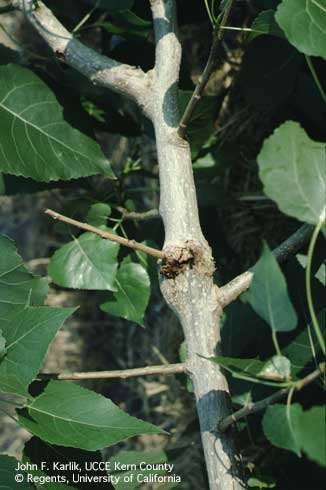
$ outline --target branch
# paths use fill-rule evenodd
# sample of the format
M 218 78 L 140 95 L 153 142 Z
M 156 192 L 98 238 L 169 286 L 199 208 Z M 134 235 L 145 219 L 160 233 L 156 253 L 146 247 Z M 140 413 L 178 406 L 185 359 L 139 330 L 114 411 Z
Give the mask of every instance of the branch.
M 185 373 L 185 367 L 183 363 L 178 363 L 176 364 L 152 366 L 122 370 L 90 372 L 55 373 L 40 373 L 36 378 L 42 380 L 46 379 L 67 380 L 80 380 L 103 379 L 125 379 L 133 377 L 153 375 L 167 375 L 172 374 Z
M 200 226 L 190 150 L 188 143 L 180 138 L 177 133 L 180 116 L 178 106 L 178 83 L 181 58 L 181 45 L 177 36 L 176 4 L 175 0 L 150 0 L 153 17 L 153 21 L 156 45 L 156 58 L 153 76 L 153 92 L 151 96 L 151 116 L 155 130 L 160 184 L 160 214 L 163 220 L 165 235 L 164 249 L 177 244 L 182 246 L 191 240 L 206 244 Z
M 80 222 L 71 218 L 65 216 L 50 209 L 46 209 L 45 213 L 51 216 L 53 219 L 61 221 L 76 227 L 96 234 L 105 239 L 115 242 L 133 249 L 141 251 L 146 253 L 158 259 L 164 259 L 167 255 L 161 251 L 145 245 L 134 240 L 130 240 L 122 237 L 102 230 L 91 225 L 87 223 Z
M 305 224 L 299 228 L 296 232 L 276 248 L 273 250 L 273 254 L 279 263 L 283 263 L 284 262 L 293 255 L 297 253 L 309 240 L 313 231 L 313 226 Z M 241 274 L 224 286 L 218 289 L 219 303 L 224 307 L 226 306 L 236 299 L 245 291 L 250 287 L 253 278 L 253 274 L 250 270 Z
M 258 402 L 247 405 L 221 421 L 218 427 L 221 432 L 225 432 L 229 427 L 241 419 L 247 417 L 247 416 L 262 410 L 279 400 L 286 396 L 293 387 L 292 385 L 276 392 L 270 396 Z M 308 375 L 304 378 L 295 383 L 295 387 L 298 392 L 300 390 L 311 383 L 317 379 L 320 375 L 325 373 L 325 363 L 321 363 L 317 369 Z
M 215 66 L 216 62 L 217 53 L 224 34 L 224 30 L 223 28 L 227 23 L 234 1 L 235 0 L 231 0 L 226 8 L 221 21 L 217 28 L 217 33 L 214 27 L 213 35 L 215 35 L 211 48 L 210 54 L 203 72 L 192 95 L 179 124 L 178 135 L 184 139 L 186 134 L 187 128 L 196 107 L 201 98 L 202 98 L 205 87 Z
M 156 124 L 163 115 L 163 122 L 172 128 L 178 127 L 179 114 L 177 101 L 178 99 L 178 88 L 179 72 L 181 60 L 181 46 L 177 36 L 176 6 L 174 0 L 150 0 L 152 13 L 156 47 L 155 56 L 155 88 L 157 92 L 158 100 L 162 100 L 163 105 L 156 111 Z
M 296 232 L 283 242 L 275 249 L 273 250 L 273 254 L 279 263 L 282 263 L 289 259 L 292 255 L 296 254 L 309 240 L 313 232 L 314 228 L 312 225 L 305 224 L 299 228 Z
M 126 209 L 122 207 L 118 206 L 116 209 L 122 214 L 122 218 L 125 220 L 145 221 L 160 218 L 160 215 L 158 209 L 152 209 L 147 211 L 141 212 L 137 212 L 129 211 Z
M 37 3 L 32 0 L 13 0 L 12 5 L 23 12 L 28 20 L 35 28 L 54 53 L 69 65 L 77 70 L 89 79 L 94 84 L 103 86 L 128 96 L 135 100 L 145 111 L 150 89 L 146 75 L 140 68 L 133 67 L 129 65 L 118 62 L 100 54 L 76 40 L 68 30 L 63 26 L 46 6 L 39 0 L 37 0 Z

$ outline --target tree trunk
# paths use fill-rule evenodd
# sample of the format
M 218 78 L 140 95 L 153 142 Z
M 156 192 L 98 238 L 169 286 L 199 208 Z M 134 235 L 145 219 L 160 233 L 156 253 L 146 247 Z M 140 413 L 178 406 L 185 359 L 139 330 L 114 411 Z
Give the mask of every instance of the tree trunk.
M 167 131 L 170 136 L 162 137 L 163 127 L 157 133 L 157 147 L 160 170 L 161 198 L 160 210 L 165 224 L 166 238 L 164 249 L 176 258 L 189 255 L 193 257 L 187 264 L 181 264 L 180 271 L 175 270 L 175 277 L 163 277 L 161 288 L 164 298 L 177 315 L 181 323 L 185 337 L 187 353 L 186 368 L 193 382 L 210 487 L 211 490 L 237 490 L 245 488 L 241 476 L 241 464 L 230 433 L 219 435 L 217 428 L 219 421 L 230 413 L 228 398 L 229 392 L 226 380 L 219 367 L 205 358 L 214 356 L 219 352 L 220 334 L 219 326 L 222 309 L 218 304 L 217 289 L 213 282 L 214 263 L 212 258 L 211 251 L 202 235 L 198 217 L 198 213 L 189 147 L 185 141 L 169 143 L 172 137 L 170 127 Z M 173 138 L 178 138 L 175 131 Z
M 180 119 L 178 108 L 178 80 L 181 55 L 181 47 L 176 34 L 176 17 L 174 0 L 151 0 L 156 40 L 156 64 L 152 74 L 153 90 L 148 108 L 149 114 L 154 124 L 160 175 L 160 211 L 164 223 L 165 235 L 164 251 L 169 254 L 170 260 L 161 267 L 162 278 L 161 287 L 163 296 L 180 320 L 185 337 L 187 354 L 186 366 L 193 382 L 209 481 L 210 490 L 239 490 L 244 487 L 241 477 L 241 465 L 230 434 L 218 434 L 217 427 L 220 420 L 229 414 L 227 382 L 219 366 L 204 358 L 215 356 L 219 350 L 220 336 L 219 326 L 222 309 L 218 301 L 217 288 L 213 282 L 214 262 L 210 248 L 203 235 L 200 224 L 189 142 L 178 136 L 178 126 Z

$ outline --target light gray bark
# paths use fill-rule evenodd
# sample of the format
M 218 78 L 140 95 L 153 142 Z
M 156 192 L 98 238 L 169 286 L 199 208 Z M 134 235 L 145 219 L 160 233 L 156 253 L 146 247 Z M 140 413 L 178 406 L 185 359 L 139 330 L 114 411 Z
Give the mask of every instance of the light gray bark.
M 160 176 L 160 212 L 164 221 L 165 233 L 164 250 L 171 256 L 171 262 L 162 265 L 162 277 L 161 290 L 167 302 L 179 317 L 184 333 L 187 351 L 186 368 L 193 381 L 209 481 L 210 490 L 238 490 L 245 488 L 241 478 L 241 464 L 230 433 L 224 434 L 217 433 L 218 422 L 229 414 L 227 382 L 219 367 L 205 358 L 218 354 L 220 338 L 219 327 L 222 309 L 218 296 L 218 289 L 213 283 L 214 263 L 210 248 L 201 232 L 189 144 L 178 136 L 179 113 L 178 108 L 178 81 L 181 56 L 181 47 L 176 34 L 175 0 L 150 0 L 153 16 L 156 41 L 156 67 L 145 75 L 141 70 L 113 61 L 96 53 L 75 40 L 39 0 L 37 10 L 32 10 L 32 0 L 16 0 L 15 5 L 24 10 L 28 18 L 52 49 L 64 58 L 66 62 L 97 83 L 122 92 L 137 101 L 152 121 L 155 129 Z
M 13 5 L 24 13 L 26 17 L 56 55 L 63 60 L 69 65 L 79 71 L 96 85 L 100 85 L 111 89 L 128 96 L 137 102 L 143 109 L 146 113 L 146 104 L 148 99 L 149 87 L 150 83 L 147 76 L 141 69 L 125 64 L 116 61 L 100 54 L 76 40 L 73 36 L 56 18 L 50 10 L 41 1 L 37 0 L 37 6 L 34 6 L 33 0 L 13 0 Z
M 155 129 L 160 175 L 160 211 L 164 222 L 165 234 L 164 250 L 169 252 L 176 257 L 181 253 L 180 249 L 188 250 L 193 256 L 193 263 L 174 277 L 163 279 L 161 285 L 162 292 L 167 302 L 176 313 L 181 323 L 185 337 L 187 353 L 186 367 L 193 382 L 209 481 L 211 490 L 237 490 L 244 487 L 241 478 L 241 465 L 230 433 L 225 435 L 217 433 L 217 423 L 229 413 L 229 392 L 226 380 L 219 367 L 206 359 L 217 354 L 220 341 L 219 323 L 222 312 L 213 282 L 214 263 L 210 249 L 201 231 L 192 167 L 190 148 L 187 142 L 179 137 L 177 132 L 179 120 L 177 93 L 181 48 L 176 33 L 175 1 L 171 0 L 151 0 L 156 40 L 156 63 L 154 73 L 154 94 L 151 114 Z

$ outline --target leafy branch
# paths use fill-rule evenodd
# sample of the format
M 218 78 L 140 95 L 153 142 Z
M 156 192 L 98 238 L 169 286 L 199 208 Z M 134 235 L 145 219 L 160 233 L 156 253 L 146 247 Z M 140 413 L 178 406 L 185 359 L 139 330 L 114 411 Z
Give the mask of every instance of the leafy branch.
M 293 383 L 289 386 L 281 389 L 268 397 L 255 403 L 251 403 L 245 406 L 231 415 L 225 418 L 220 422 L 218 427 L 220 432 L 225 432 L 229 427 L 243 418 L 247 417 L 247 416 L 257 412 L 263 410 L 273 403 L 283 398 L 291 392 L 291 390 L 299 391 L 310 384 L 317 379 L 323 374 L 325 374 L 325 370 L 326 366 L 325 363 L 321 363 L 317 369 L 305 377 L 300 380 Z

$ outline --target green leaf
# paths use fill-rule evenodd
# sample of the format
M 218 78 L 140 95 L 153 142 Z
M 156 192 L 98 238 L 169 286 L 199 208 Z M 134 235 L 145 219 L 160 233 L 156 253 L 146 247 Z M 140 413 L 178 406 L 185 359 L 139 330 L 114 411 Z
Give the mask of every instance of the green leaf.
M 211 154 L 207 154 L 207 155 L 196 160 L 196 161 L 193 165 L 193 169 L 199 170 L 202 169 L 206 169 L 214 167 L 216 164 L 216 163 L 212 155 Z
M 43 306 L 45 307 L 31 307 L 26 309 L 11 317 L 9 321 L 3 322 L 2 327 L 3 335 L 6 340 L 6 355 L 0 362 L 0 392 L 8 392 L 18 394 L 23 396 L 27 396 L 27 388 L 39 372 L 45 354 L 49 344 L 60 327 L 63 323 L 75 310 L 75 308 L 58 308 Z
M 250 33 L 248 37 L 248 41 L 252 41 L 255 38 L 263 34 L 267 34 L 276 36 L 280 37 L 284 37 L 284 33 L 282 31 L 279 27 L 275 20 L 275 11 L 270 9 L 260 12 L 253 22 L 251 28 L 253 32 Z
M 51 260 L 48 269 L 49 274 L 54 282 L 61 286 L 76 289 L 101 290 L 105 290 L 116 291 L 115 281 L 117 268 L 117 257 L 119 248 L 118 244 L 102 238 L 94 233 L 87 232 L 82 234 L 56 251 Z M 103 231 L 106 228 L 102 227 Z
M 269 360 L 265 363 L 263 369 L 259 372 L 258 376 L 262 377 L 266 379 L 285 380 L 290 378 L 291 372 L 291 363 L 289 359 L 284 356 L 280 355 L 275 355 Z
M 239 373 L 244 373 L 253 376 L 257 376 L 261 371 L 264 367 L 265 363 L 257 359 L 246 359 L 232 358 L 219 356 L 215 357 L 209 358 L 209 360 L 223 367 L 231 372 Z
M 150 30 L 147 28 L 140 28 L 116 25 L 110 22 L 102 22 L 104 23 L 99 23 L 95 25 L 101 27 L 107 32 L 111 34 L 120 34 L 125 36 L 123 37 L 131 37 L 135 36 L 137 37 L 148 38 Z
M 297 324 L 297 316 L 293 306 L 289 298 L 285 279 L 281 270 L 275 258 L 271 252 L 267 244 L 265 242 L 262 256 L 252 270 L 254 275 L 249 291 L 246 294 L 246 298 L 254 310 L 270 325 L 271 329 L 277 332 L 283 332 L 293 330 Z
M 62 109 L 54 95 L 44 82 L 31 71 L 16 65 L 0 66 L 0 131 L 2 135 L 0 149 L 0 171 L 18 176 L 30 177 L 37 181 L 68 180 L 102 173 L 113 178 L 111 167 L 95 141 L 72 127 L 64 121 Z
M 134 250 L 135 254 L 138 261 L 148 273 L 150 279 L 151 287 L 156 287 L 158 284 L 157 261 L 154 257 L 149 255 L 142 251 Z M 158 248 L 157 243 L 150 239 L 142 242 L 141 243 L 147 246 L 154 248 Z
M 326 457 L 325 436 L 326 432 L 325 421 L 325 406 L 314 406 L 309 410 L 302 412 L 296 428 L 298 441 L 304 451 L 310 459 L 319 464 L 325 466 L 326 464 Z
M 290 376 L 291 366 L 290 361 L 283 356 L 277 355 L 266 361 L 261 361 L 258 359 L 246 359 L 232 358 L 220 356 L 209 358 L 209 360 L 223 367 L 228 370 L 233 374 L 241 374 L 258 378 L 263 378 L 278 381 L 286 380 Z
M 126 32 L 126 28 L 124 27 L 119 26 L 115 25 L 111 22 L 105 21 L 107 22 L 100 22 L 96 23 L 96 27 L 100 27 L 110 34 L 123 34 Z
M 111 215 L 111 208 L 109 204 L 103 203 L 98 203 L 91 205 L 89 209 L 86 217 L 86 221 L 92 225 L 98 227 L 102 225 L 106 225 L 108 217 Z
M 299 456 L 303 450 L 310 459 L 321 465 L 326 465 L 325 456 L 325 409 L 321 406 L 316 406 L 304 412 L 300 404 L 293 404 L 288 407 L 285 405 L 277 404 L 268 407 L 263 419 L 263 427 L 265 435 L 273 445 L 295 452 Z
M 18 254 L 14 242 L 6 236 L 0 235 L 0 321 L 8 320 L 13 315 L 24 309 L 27 305 L 42 305 L 48 293 L 48 286 L 47 279 L 43 278 L 35 277 L 28 271 L 23 264 L 22 258 Z
M 263 478 L 265 479 L 252 477 L 248 479 L 247 483 L 249 488 L 257 488 L 261 489 L 268 488 L 275 488 L 276 486 L 276 484 L 274 480 L 273 479 L 269 479 Z
M 263 418 L 263 428 L 265 435 L 273 445 L 285 449 L 291 450 L 299 456 L 301 456 L 300 445 L 297 439 L 296 430 L 300 416 L 302 413 L 302 407 L 298 404 L 294 404 L 289 407 L 282 404 L 275 404 L 268 407 Z
M 278 204 L 279 208 L 286 214 L 308 223 L 317 224 L 325 210 L 325 167 L 326 161 L 325 144 L 311 140 L 297 122 L 287 121 L 275 130 L 273 134 L 265 140 L 258 158 L 260 177 L 264 184 L 265 193 Z
M 0 455 L 0 488 L 4 490 L 31 490 L 36 488 L 25 481 L 21 482 L 16 482 L 15 477 L 18 473 L 15 469 L 17 466 L 18 462 L 15 458 L 4 455 Z M 19 475 L 20 473 L 26 480 L 26 475 L 24 471 L 19 471 Z
M 152 26 L 152 22 L 144 19 L 140 17 L 130 10 L 124 10 L 114 15 L 114 17 L 131 25 L 144 28 L 145 27 L 150 27 Z
M 37 470 L 29 470 L 29 473 L 45 478 L 59 475 L 70 483 L 69 488 L 77 489 L 108 490 L 113 489 L 108 480 L 109 476 L 105 470 L 104 463 L 100 452 L 90 452 L 79 449 L 59 446 L 49 444 L 34 436 L 25 445 L 23 453 L 23 462 L 37 465 Z M 63 490 L 67 488 L 67 483 L 46 483 L 39 487 L 45 490 Z M 78 475 L 82 478 L 89 478 L 85 481 L 73 482 L 73 475 Z M 95 477 L 104 481 L 91 480 Z M 90 468 L 91 463 L 95 463 L 94 468 Z M 75 465 L 79 465 L 79 469 L 76 469 Z
M 277 8 L 276 17 L 276 21 L 285 33 L 288 40 L 293 45 L 300 51 L 308 55 L 326 57 L 326 0 L 283 0 Z
M 121 34 L 127 37 L 133 36 L 140 37 L 147 39 L 152 31 L 152 23 L 137 16 L 136 14 L 129 10 L 125 10 L 114 13 L 114 17 L 112 22 L 108 22 L 108 21 L 96 23 L 95 25 L 104 28 L 108 32 L 114 34 Z
M 140 264 L 132 263 L 128 263 L 125 258 L 118 271 L 115 284 L 117 288 L 117 292 L 112 295 L 108 300 L 101 305 L 101 309 L 106 312 L 143 325 L 144 315 L 148 302 L 150 294 L 150 279 L 145 269 Z
M 28 405 L 28 414 L 19 413 L 19 422 L 29 431 L 49 443 L 95 451 L 107 447 L 134 436 L 147 433 L 162 433 L 161 429 L 151 424 L 130 416 L 122 411 L 110 400 L 94 392 L 90 391 L 72 383 L 56 381 L 51 381 L 41 395 Z

